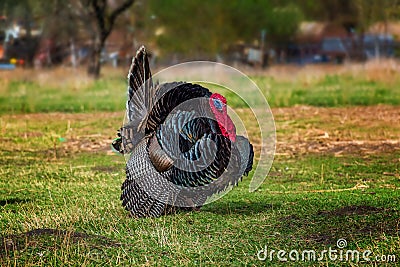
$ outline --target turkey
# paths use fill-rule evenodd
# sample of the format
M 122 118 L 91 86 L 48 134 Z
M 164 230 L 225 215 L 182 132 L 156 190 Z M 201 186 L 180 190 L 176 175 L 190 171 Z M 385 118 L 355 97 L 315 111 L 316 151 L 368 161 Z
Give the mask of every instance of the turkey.
M 212 92 L 200 85 L 184 82 L 159 83 L 153 81 L 149 65 L 146 49 L 143 45 L 137 52 L 133 59 L 128 75 L 128 99 L 126 103 L 126 114 L 128 122 L 117 132 L 117 138 L 112 142 L 112 147 L 120 153 L 128 156 L 126 168 L 126 179 L 122 185 L 121 201 L 126 210 L 134 217 L 158 217 L 179 209 L 197 209 L 213 197 L 236 185 L 243 175 L 247 175 L 252 168 L 254 152 L 252 146 L 245 137 L 236 135 L 236 127 L 227 113 L 227 101 L 222 95 Z

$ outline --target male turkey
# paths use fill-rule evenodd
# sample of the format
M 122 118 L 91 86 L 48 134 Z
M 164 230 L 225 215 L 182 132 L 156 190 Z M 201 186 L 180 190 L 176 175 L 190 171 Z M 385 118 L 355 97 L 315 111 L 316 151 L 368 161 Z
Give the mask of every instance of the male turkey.
M 156 217 L 170 212 L 178 208 L 194 208 L 202 206 L 209 198 L 235 185 L 243 175 L 247 175 L 252 168 L 253 158 L 253 147 L 245 137 L 236 135 L 236 128 L 227 113 L 226 99 L 221 95 L 214 93 L 199 85 L 183 82 L 176 82 L 159 84 L 153 82 L 149 66 L 146 50 L 142 45 L 133 59 L 128 75 L 128 99 L 126 105 L 128 123 L 119 130 L 113 144 L 114 149 L 123 154 L 129 154 L 126 170 L 126 179 L 122 186 L 121 200 L 124 207 L 135 217 Z

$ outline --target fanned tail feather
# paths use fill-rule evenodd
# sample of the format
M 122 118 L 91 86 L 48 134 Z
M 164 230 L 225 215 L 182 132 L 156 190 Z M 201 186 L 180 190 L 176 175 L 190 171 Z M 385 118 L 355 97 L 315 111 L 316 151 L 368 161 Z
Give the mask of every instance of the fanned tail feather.
M 117 137 L 112 144 L 113 149 L 123 154 L 129 154 L 137 144 L 145 135 L 143 126 L 147 120 L 147 116 L 151 107 L 155 91 L 153 86 L 152 77 L 149 64 L 147 51 L 143 45 L 137 52 L 136 56 L 132 59 L 132 63 L 128 75 L 128 98 L 126 104 L 126 113 L 128 121 L 117 133 Z
M 153 87 L 151 71 L 150 70 L 147 52 L 144 46 L 141 46 L 137 52 L 136 56 L 132 59 L 132 63 L 128 75 L 128 93 L 127 110 L 129 121 L 133 121 L 139 118 L 143 118 L 147 113 L 151 107 L 153 97 L 154 93 L 152 89 Z

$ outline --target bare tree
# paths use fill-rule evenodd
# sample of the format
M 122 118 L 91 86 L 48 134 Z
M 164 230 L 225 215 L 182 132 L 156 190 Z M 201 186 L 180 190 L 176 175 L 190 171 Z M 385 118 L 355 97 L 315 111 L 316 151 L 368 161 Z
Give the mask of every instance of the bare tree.
M 119 15 L 130 7 L 134 2 L 134 0 L 125 0 L 116 7 L 111 12 L 110 10 L 109 1 L 105 0 L 80 0 L 85 3 L 87 7 L 89 12 L 87 14 L 92 18 L 95 23 L 94 31 L 92 37 L 92 43 L 93 47 L 89 65 L 88 66 L 88 73 L 96 78 L 98 78 L 100 74 L 101 62 L 101 53 L 104 47 L 106 40 L 110 34 L 112 30 L 115 23 L 116 19 Z

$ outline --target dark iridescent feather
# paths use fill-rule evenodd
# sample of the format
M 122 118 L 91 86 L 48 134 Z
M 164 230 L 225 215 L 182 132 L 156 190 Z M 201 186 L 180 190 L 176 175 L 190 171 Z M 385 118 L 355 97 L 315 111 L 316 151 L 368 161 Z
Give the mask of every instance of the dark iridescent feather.
M 116 150 L 124 154 L 130 154 L 126 169 L 126 179 L 122 186 L 121 202 L 124 207 L 135 217 L 157 217 L 170 212 L 179 207 L 195 207 L 202 206 L 213 194 L 221 192 L 232 186 L 237 184 L 243 174 L 247 174 L 251 169 L 254 155 L 252 147 L 246 138 L 237 136 L 235 143 L 222 134 L 218 123 L 209 106 L 209 99 L 212 94 L 208 89 L 196 84 L 177 82 L 161 84 L 153 84 L 146 49 L 141 47 L 133 60 L 128 76 L 128 100 L 126 104 L 128 123 L 120 129 L 112 145 Z M 194 104 L 189 101 L 196 100 Z

